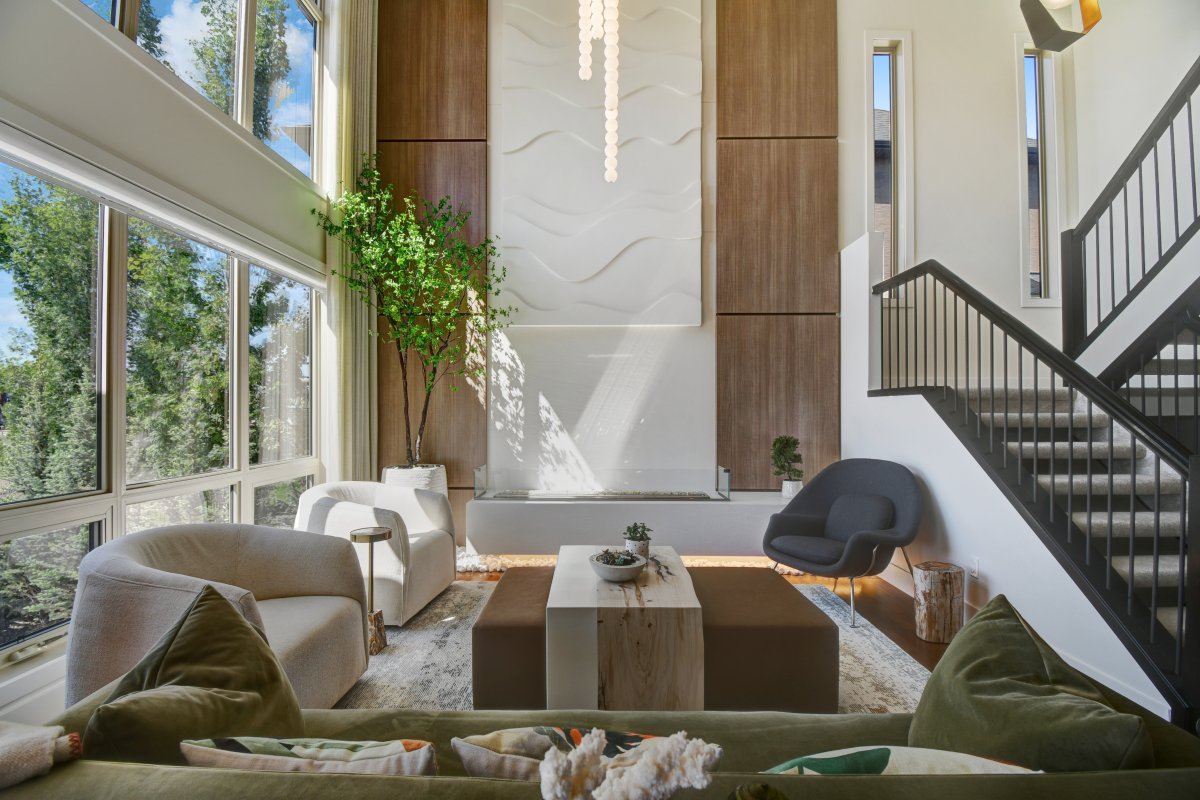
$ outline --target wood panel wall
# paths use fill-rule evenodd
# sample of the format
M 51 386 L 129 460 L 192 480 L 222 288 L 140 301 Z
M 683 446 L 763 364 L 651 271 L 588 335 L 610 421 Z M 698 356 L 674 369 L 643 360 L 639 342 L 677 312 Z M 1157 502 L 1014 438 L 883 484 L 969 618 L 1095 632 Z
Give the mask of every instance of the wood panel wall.
M 717 4 L 717 305 L 718 461 L 731 469 L 734 490 L 776 490 L 781 479 L 772 475 L 769 457 L 771 441 L 780 434 L 797 435 L 809 478 L 840 455 L 840 365 L 837 163 L 837 63 L 836 0 L 721 0 Z
M 377 129 L 380 172 L 385 182 L 393 184 L 398 199 L 413 192 L 431 200 L 450 195 L 456 206 L 472 213 L 467 235 L 476 243 L 486 236 L 487 154 L 487 0 L 379 0 L 378 104 Z M 445 381 L 434 393 L 422 456 L 424 462 L 445 464 L 460 544 L 464 539 L 464 506 L 471 496 L 473 469 L 486 461 L 487 382 L 456 378 L 457 392 Z M 381 465 L 404 462 L 404 424 L 398 359 L 393 345 L 379 344 L 379 457 Z

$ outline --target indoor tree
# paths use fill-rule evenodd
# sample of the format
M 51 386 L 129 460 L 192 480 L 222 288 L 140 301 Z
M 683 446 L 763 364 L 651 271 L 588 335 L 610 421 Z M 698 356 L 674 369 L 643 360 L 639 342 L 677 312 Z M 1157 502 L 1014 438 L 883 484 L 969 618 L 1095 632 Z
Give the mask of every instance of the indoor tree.
M 488 302 L 498 295 L 506 275 L 491 237 L 477 244 L 469 243 L 465 229 L 471 213 L 455 209 L 447 196 L 436 202 L 406 196 L 399 204 L 393 202 L 393 186 L 383 184 L 373 156 L 366 155 L 354 188 L 331 202 L 329 215 L 313 210 L 326 234 L 344 244 L 349 255 L 342 270 L 334 272 L 385 321 L 378 334 L 394 346 L 399 361 L 405 428 L 405 455 L 409 466 L 419 465 L 434 388 L 448 376 L 482 377 L 488 337 L 505 326 L 512 309 Z M 409 385 L 419 385 L 424 393 L 418 409 L 412 402 Z

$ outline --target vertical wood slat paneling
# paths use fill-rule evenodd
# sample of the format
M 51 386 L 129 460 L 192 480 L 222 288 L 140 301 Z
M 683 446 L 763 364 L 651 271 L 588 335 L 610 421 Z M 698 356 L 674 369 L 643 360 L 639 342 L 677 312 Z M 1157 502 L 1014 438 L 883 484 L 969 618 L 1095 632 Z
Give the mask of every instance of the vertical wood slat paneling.
M 717 0 L 717 91 L 718 137 L 837 137 L 837 0 Z
M 413 192 L 434 200 L 448 194 L 457 206 L 473 213 L 468 223 L 468 238 L 477 243 L 486 235 L 486 142 L 380 142 L 379 147 L 379 166 L 383 181 L 394 185 L 398 198 Z M 422 462 L 446 464 L 448 483 L 451 487 L 471 488 L 474 468 L 486 461 L 486 382 L 483 378 L 447 377 L 435 388 L 422 455 Z M 399 362 L 394 345 L 379 343 L 379 456 L 381 465 L 405 462 L 404 429 Z M 410 396 L 414 405 L 421 401 L 420 377 L 410 376 Z
M 380 0 L 378 50 L 378 140 L 485 140 L 487 136 L 487 78 L 488 0 Z
M 717 236 L 718 256 L 717 313 L 836 313 L 839 309 L 837 166 L 837 142 L 833 139 L 739 139 L 718 141 Z
M 840 456 L 840 391 L 839 318 L 833 315 L 755 315 L 717 317 L 717 455 L 719 463 L 730 468 L 734 490 L 756 490 L 779 489 L 781 478 L 772 476 L 770 444 L 776 435 L 791 434 L 799 439 L 806 477 L 811 477 Z

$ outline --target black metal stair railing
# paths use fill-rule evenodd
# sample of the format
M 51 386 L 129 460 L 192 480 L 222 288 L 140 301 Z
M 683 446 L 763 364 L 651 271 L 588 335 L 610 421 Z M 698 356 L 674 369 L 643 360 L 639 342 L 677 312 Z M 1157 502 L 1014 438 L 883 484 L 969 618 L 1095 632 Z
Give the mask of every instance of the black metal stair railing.
M 879 394 L 923 394 L 998 485 L 1099 612 L 1171 705 L 1175 721 L 1191 729 L 1197 723 L 1200 697 L 1200 560 L 1187 557 L 1200 541 L 1200 462 L 1181 443 L 1143 418 L 1127 401 L 1065 354 L 935 261 L 928 261 L 873 287 L 880 319 Z
M 1138 336 L 1138 337 L 1099 377 L 1101 381 L 1117 391 L 1152 424 L 1179 442 L 1192 455 L 1200 454 L 1200 278 Z
M 1196 61 L 1145 133 L 1074 229 L 1063 232 L 1061 242 L 1063 297 L 1063 349 L 1073 357 L 1080 355 L 1200 229 L 1200 185 L 1197 160 L 1200 104 L 1194 102 L 1200 83 L 1200 60 Z

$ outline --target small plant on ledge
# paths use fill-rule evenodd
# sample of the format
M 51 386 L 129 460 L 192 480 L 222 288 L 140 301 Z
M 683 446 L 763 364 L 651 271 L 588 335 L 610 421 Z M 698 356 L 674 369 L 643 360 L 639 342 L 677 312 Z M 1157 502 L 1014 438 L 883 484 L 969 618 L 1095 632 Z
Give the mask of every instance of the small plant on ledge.
M 796 437 L 789 435 L 780 435 L 773 440 L 771 451 L 771 458 L 774 469 L 774 476 L 783 476 L 782 494 L 784 498 L 793 498 L 803 485 L 804 471 L 795 465 L 803 463 L 803 459 L 798 449 L 799 442 Z
M 648 535 L 653 531 L 645 523 L 637 522 L 628 526 L 623 533 L 627 550 L 638 555 L 649 557 L 649 543 L 652 538 Z

